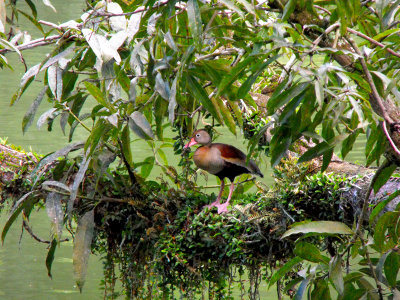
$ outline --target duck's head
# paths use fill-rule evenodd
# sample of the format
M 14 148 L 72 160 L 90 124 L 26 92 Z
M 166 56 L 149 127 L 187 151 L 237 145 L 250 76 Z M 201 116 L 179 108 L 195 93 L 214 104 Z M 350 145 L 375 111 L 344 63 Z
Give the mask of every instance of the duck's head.
M 211 138 L 208 132 L 203 129 L 201 129 L 194 132 L 192 137 L 189 143 L 184 146 L 184 148 L 188 148 L 192 146 L 197 144 L 204 145 L 211 143 Z

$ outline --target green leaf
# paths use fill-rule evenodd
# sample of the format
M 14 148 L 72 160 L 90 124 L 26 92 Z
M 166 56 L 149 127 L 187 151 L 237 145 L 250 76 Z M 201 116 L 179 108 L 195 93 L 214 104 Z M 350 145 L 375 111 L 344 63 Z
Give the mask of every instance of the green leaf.
M 228 107 L 228 102 L 224 103 L 222 99 L 215 99 L 219 107 L 219 113 L 221 114 L 225 124 L 231 132 L 235 135 L 236 135 L 236 125 L 231 112 Z
M 286 153 L 290 146 L 292 142 L 291 134 L 290 129 L 284 126 L 282 126 L 277 133 L 274 134 L 272 138 L 270 143 L 271 151 L 271 166 L 274 167 L 280 162 L 282 158 Z
M 200 49 L 202 42 L 202 23 L 200 11 L 199 7 L 198 2 L 197 0 L 188 0 L 187 5 L 187 12 L 189 23 L 189 27 L 191 32 L 191 36 L 192 36 L 195 42 L 197 48 Z
M 141 170 L 141 175 L 143 178 L 147 178 L 150 174 L 154 166 L 154 162 L 155 160 L 154 156 L 150 156 L 146 158 L 145 158 L 143 162 L 143 164 Z
M 377 279 L 381 282 L 383 281 L 383 269 L 386 259 L 390 252 L 386 252 L 380 257 L 375 269 L 376 275 L 377 275 Z
M 232 1 L 228 0 L 218 0 L 222 3 L 229 9 L 236 12 L 237 13 L 238 13 L 241 18 L 244 18 L 244 14 L 243 13 L 240 9 L 240 8 L 235 5 Z
M 344 159 L 347 155 L 353 148 L 355 142 L 360 132 L 359 130 L 355 130 L 346 138 L 343 140 L 342 145 L 341 154 L 343 158 Z
M 301 281 L 301 283 L 298 288 L 295 295 L 294 300 L 302 300 L 305 292 L 310 281 L 310 279 L 308 276 Z
M 133 164 L 131 147 L 130 142 L 130 137 L 129 133 L 130 133 L 128 124 L 126 125 L 122 131 L 121 137 L 122 149 L 122 150 L 127 161 L 130 166 L 134 165 Z
M 304 82 L 302 83 L 296 84 L 289 88 L 285 91 L 282 93 L 280 92 L 276 94 L 274 93 L 268 101 L 267 104 L 268 115 L 271 115 L 275 113 L 277 109 L 278 109 L 285 105 L 292 99 L 297 96 L 308 88 L 310 84 L 309 82 Z
M 62 199 L 62 195 L 58 193 L 54 192 L 49 192 L 46 198 L 46 211 L 49 218 L 52 224 L 52 237 L 53 237 L 58 241 L 60 241 L 62 233 L 63 224 L 64 218 L 64 213 L 61 201 Z M 65 187 L 69 190 L 69 189 L 66 185 Z
M 268 65 L 275 61 L 276 59 L 280 57 L 280 55 L 276 55 L 273 57 L 269 58 L 266 62 L 262 63 L 258 69 L 252 74 L 248 77 L 246 81 L 241 85 L 237 93 L 237 98 L 240 99 L 245 97 L 258 77 Z
M 390 164 L 390 165 L 382 169 L 380 169 L 379 173 L 373 185 L 374 194 L 375 193 L 377 193 L 382 186 L 386 183 L 391 176 L 394 171 L 395 171 L 397 166 L 394 164 Z
M 323 157 L 323 163 L 320 170 L 321 173 L 325 171 L 328 167 L 330 163 L 334 153 L 334 151 L 332 148 L 331 150 L 324 152 Z
M 25 16 L 29 21 L 33 23 L 36 28 L 44 35 L 46 34 L 41 24 L 39 23 L 37 18 L 30 15 L 21 10 L 18 10 L 18 14 L 19 13 Z
M 278 271 L 274 272 L 269 282 L 268 288 L 270 288 L 272 286 L 279 280 L 289 272 L 293 270 L 293 267 L 303 261 L 303 259 L 297 256 L 291 259 L 281 267 Z
M 245 0 L 237 0 L 237 2 L 243 5 L 248 12 L 254 15 L 256 15 L 256 14 L 253 4 L 252 4 Z
M 391 247 L 396 245 L 392 245 L 391 241 L 397 237 L 393 236 L 388 237 L 388 241 L 386 241 L 387 235 L 386 237 L 386 232 L 390 229 L 397 224 L 400 214 L 400 212 L 397 211 L 393 212 L 387 212 L 379 218 L 375 227 L 374 236 L 374 245 L 377 251 L 383 253 L 387 251 Z
M 63 88 L 63 84 L 62 71 L 60 67 L 58 65 L 54 64 L 54 65 L 49 66 L 47 70 L 47 74 L 48 84 L 51 91 L 54 97 L 57 101 L 61 101 Z
M 289 0 L 286 4 L 283 11 L 282 17 L 282 21 L 287 21 L 290 16 L 294 11 L 296 7 L 297 0 Z
M 329 263 L 329 259 L 321 254 L 318 248 L 314 245 L 313 244 L 302 241 L 297 243 L 294 250 L 295 255 L 304 259 L 311 262 L 318 263 L 324 263 L 328 264 Z
M 387 257 L 384 266 L 384 270 L 385 276 L 390 286 L 391 287 L 395 287 L 397 283 L 397 275 L 399 271 L 400 265 L 399 256 L 396 252 L 392 251 L 391 251 Z
M 248 66 L 248 65 L 252 63 L 256 60 L 257 56 L 248 56 L 242 61 L 234 67 L 223 77 L 218 87 L 218 91 L 216 96 L 217 98 L 224 93 L 226 89 L 230 89 L 233 83 L 240 77 L 241 77 L 244 71 Z
M 38 108 L 44 97 L 48 88 L 47 84 L 41 91 L 32 104 L 28 110 L 25 114 L 23 118 L 22 125 L 22 129 L 23 133 L 25 133 L 31 125 L 33 121 Z
M 371 91 L 370 85 L 368 83 L 363 77 L 358 74 L 349 72 L 345 72 L 344 74 L 348 76 L 352 79 L 358 83 L 358 85 L 368 93 L 372 92 Z
M 153 132 L 150 124 L 141 112 L 137 111 L 134 111 L 129 117 L 129 126 L 133 132 L 141 138 L 146 140 L 150 140 L 154 139 L 154 134 Z
M 73 206 L 75 202 L 78 192 L 79 187 L 86 173 L 86 171 L 92 158 L 91 156 L 83 155 L 82 161 L 80 163 L 79 169 L 75 176 L 71 189 L 70 196 L 68 200 L 67 207 L 67 214 L 70 219 L 71 217 L 71 211 L 73 210 Z
M 399 8 L 400 0 L 395 1 L 397 2 L 390 3 L 390 8 L 385 14 L 382 19 L 382 24 L 383 29 L 385 29 L 392 25 L 396 20 L 395 21 L 395 17 L 400 7 Z M 396 29 L 391 29 L 394 30 Z M 383 32 L 384 33 L 387 31 Z
M 160 148 L 157 149 L 157 154 L 159 155 L 162 160 L 164 164 L 164 165 L 168 166 L 168 160 L 166 155 L 164 151 Z
M 291 100 L 285 107 L 279 117 L 279 121 L 281 124 L 286 123 L 289 118 L 294 114 L 297 108 L 303 100 L 304 99 L 304 95 L 306 91 L 304 91 L 302 92 Z
M 15 204 L 11 211 L 10 215 L 7 220 L 4 226 L 2 231 L 1 238 L 2 244 L 4 244 L 4 241 L 7 234 L 12 224 L 13 224 L 24 208 L 24 207 L 28 206 L 30 201 L 34 201 L 33 200 L 30 196 L 32 195 L 33 191 L 32 191 L 23 195 Z
M 91 247 L 93 236 L 95 224 L 94 223 L 94 211 L 92 210 L 87 212 L 79 219 L 74 239 L 73 256 L 73 266 L 74 278 L 78 287 L 81 293 L 86 277 L 89 257 L 91 253 Z
M 189 90 L 189 91 L 193 96 L 196 100 L 198 100 L 209 113 L 222 124 L 223 123 L 218 113 L 217 114 L 218 107 L 215 107 L 214 104 L 209 98 L 207 94 L 203 88 L 194 77 L 193 77 L 189 75 L 186 77 Z
M 313 232 L 318 233 L 341 234 L 353 234 L 354 232 L 345 224 L 340 222 L 332 221 L 311 221 L 313 222 L 301 223 L 296 223 L 292 225 L 290 229 L 283 234 L 282 238 L 288 237 L 293 234 L 297 234 L 301 233 L 303 234 Z
M 308 150 L 299 158 L 298 163 L 302 163 L 310 160 L 323 154 L 328 151 L 332 149 L 347 136 L 346 134 L 342 134 L 334 137 L 327 142 L 323 142 L 319 143 L 315 146 L 312 148 Z
M 327 300 L 331 299 L 329 288 L 327 281 L 323 279 L 319 279 L 314 282 L 315 286 L 311 293 L 311 299 L 322 299 Z
M 332 258 L 329 264 L 329 277 L 333 282 L 336 289 L 339 294 L 339 295 L 343 295 L 344 289 L 344 283 L 342 269 L 342 260 L 340 255 L 336 255 L 336 256 Z
M 92 95 L 99 104 L 109 109 L 110 111 L 110 112 L 114 113 L 115 111 L 114 107 L 106 100 L 105 96 L 98 87 L 91 83 L 87 81 L 85 81 L 84 84 L 89 93 Z
M 88 148 L 90 150 L 89 155 L 89 156 L 94 152 L 100 141 L 100 139 L 106 136 L 106 134 L 111 127 L 112 125 L 108 123 L 106 123 L 104 119 L 98 119 L 93 128 L 89 136 L 86 141 L 84 149 L 85 149 L 85 152 Z
M 52 277 L 51 271 L 53 260 L 54 262 L 54 256 L 58 242 L 57 243 L 57 239 L 54 238 L 51 242 L 46 258 L 46 262 L 45 260 L 47 271 L 48 271 L 48 275 L 51 279 Z
M 375 220 L 375 219 L 378 215 L 386 206 L 389 203 L 393 200 L 400 195 L 400 190 L 396 190 L 396 191 L 389 195 L 389 197 L 382 201 L 378 203 L 372 211 L 369 218 L 369 222 L 372 224 Z

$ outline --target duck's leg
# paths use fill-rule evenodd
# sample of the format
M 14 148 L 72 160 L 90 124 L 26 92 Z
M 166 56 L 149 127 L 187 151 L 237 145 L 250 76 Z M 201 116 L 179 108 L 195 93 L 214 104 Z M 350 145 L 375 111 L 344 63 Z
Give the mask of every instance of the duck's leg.
M 218 207 L 219 204 L 220 206 L 220 200 L 222 196 L 223 190 L 224 192 L 225 181 L 223 178 L 221 181 L 220 190 L 216 200 L 210 204 L 205 206 L 207 208 L 211 208 L 215 206 Z
M 233 181 L 232 180 L 230 187 L 229 194 L 226 202 L 225 203 L 216 205 L 218 209 L 218 214 L 225 213 L 228 211 L 227 208 L 229 204 L 229 202 L 232 196 L 235 186 Z

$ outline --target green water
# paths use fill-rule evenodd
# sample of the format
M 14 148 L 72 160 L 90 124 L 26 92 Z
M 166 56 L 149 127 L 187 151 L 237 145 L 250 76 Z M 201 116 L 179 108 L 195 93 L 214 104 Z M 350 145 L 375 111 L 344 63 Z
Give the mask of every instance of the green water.
M 94 256 L 90 258 L 87 280 L 81 296 L 74 285 L 72 273 L 72 242 L 62 243 L 57 250 L 53 268 L 53 279 L 49 279 L 45 265 L 46 249 L 46 244 L 38 243 L 25 233 L 20 241 L 21 227 L 21 222 L 17 222 L 8 233 L 5 243 L 0 249 L 0 299 L 30 299 L 34 300 L 45 299 L 102 299 L 102 291 L 99 286 L 102 278 L 102 266 L 99 258 Z M 22 134 L 21 123 L 23 116 L 42 87 L 42 82 L 34 82 L 23 97 L 12 108 L 9 105 L 12 94 L 17 90 L 21 77 L 24 73 L 24 67 L 18 60 L 17 55 L 7 54 L 7 58 L 12 64 L 14 71 L 6 69 L 0 71 L 0 138 L 7 137 L 9 143 L 18 145 L 27 150 L 31 149 L 39 153 L 47 153 L 55 150 L 66 144 L 68 139 L 63 134 L 58 126 L 54 124 L 52 132 L 47 132 L 46 128 L 38 130 L 34 123 L 26 134 Z M 81 16 L 83 5 L 81 0 L 72 0 L 68 1 L 52 0 L 53 5 L 58 9 L 55 15 L 52 10 L 43 5 L 41 1 L 36 1 L 40 18 L 51 22 L 64 21 Z M 32 214 L 31 225 L 35 233 L 45 240 L 49 238 L 49 223 L 46 213 L 42 212 Z M 28 50 L 23 53 L 29 68 L 42 60 L 48 48 L 42 49 Z M 226 130 L 218 141 L 233 144 L 245 151 L 245 147 L 242 136 L 235 137 Z M 139 161 L 149 155 L 149 147 L 144 143 L 135 143 L 133 149 L 133 155 Z M 357 142 L 356 149 L 350 158 L 354 161 L 363 161 L 362 142 Z M 271 183 L 270 169 L 267 165 L 267 158 L 260 165 L 262 172 L 266 175 L 263 181 L 266 185 Z M 275 291 L 267 292 L 265 281 L 261 287 L 261 299 L 276 299 Z M 77 130 L 75 137 L 76 141 L 84 139 L 87 133 L 82 130 Z M 211 185 L 216 185 L 215 176 L 209 176 L 207 183 L 202 179 L 202 184 Z M 49 104 L 42 104 L 37 115 L 38 116 L 49 108 Z M 0 229 L 4 226 L 7 216 L 3 213 L 0 217 Z M 170 162 L 178 161 L 171 152 L 167 152 L 168 158 Z M 156 177 L 162 172 L 155 167 L 151 176 Z M 37 35 L 32 38 L 41 37 Z

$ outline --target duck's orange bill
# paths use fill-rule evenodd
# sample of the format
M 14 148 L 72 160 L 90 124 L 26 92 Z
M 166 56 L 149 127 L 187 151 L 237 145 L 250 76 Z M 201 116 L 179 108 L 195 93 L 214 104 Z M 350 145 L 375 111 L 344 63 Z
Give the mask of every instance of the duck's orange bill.
M 184 146 L 184 149 L 192 146 L 196 144 L 197 144 L 197 143 L 194 138 L 192 138 L 189 143 Z

